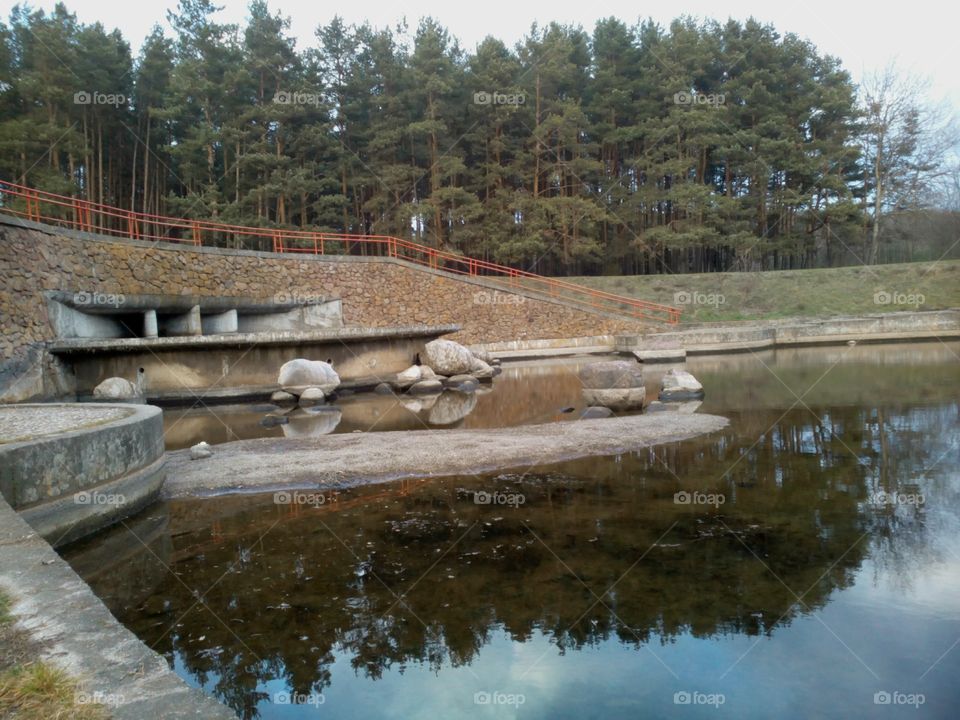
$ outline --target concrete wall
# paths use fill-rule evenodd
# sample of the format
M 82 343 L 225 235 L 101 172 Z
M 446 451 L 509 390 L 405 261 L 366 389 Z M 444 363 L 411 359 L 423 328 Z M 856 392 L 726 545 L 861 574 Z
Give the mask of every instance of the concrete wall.
M 23 437 L 7 438 L 0 445 L 0 494 L 45 538 L 55 546 L 63 545 L 137 512 L 156 498 L 165 477 L 165 460 L 161 409 L 152 406 L 103 404 L 75 406 L 60 404 L 21 405 L 0 409 L 7 417 L 6 426 L 25 428 Z M 69 417 L 71 422 L 55 433 L 48 429 Z
M 382 258 L 293 256 L 117 240 L 53 229 L 0 216 L 0 358 L 5 361 L 22 354 L 27 347 L 53 337 L 43 291 L 127 294 L 181 294 L 201 297 L 238 296 L 267 300 L 279 297 L 309 305 L 318 297 L 341 299 L 345 326 L 379 327 L 421 324 L 459 324 L 463 329 L 451 338 L 466 344 L 532 339 L 567 338 L 639 331 L 639 324 L 538 297 L 535 293 L 513 294 L 473 278 L 460 278 L 396 260 Z

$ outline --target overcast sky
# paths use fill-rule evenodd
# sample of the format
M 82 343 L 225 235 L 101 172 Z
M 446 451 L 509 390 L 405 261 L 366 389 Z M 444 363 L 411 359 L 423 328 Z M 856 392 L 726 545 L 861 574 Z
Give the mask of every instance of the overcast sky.
M 271 0 L 270 7 L 292 18 L 291 32 L 297 39 L 299 48 L 314 45 L 313 31 L 339 13 L 349 23 L 368 21 L 376 27 L 393 26 L 404 16 L 413 30 L 419 17 L 433 16 L 452 32 L 469 51 L 488 34 L 500 38 L 511 46 L 523 36 L 535 20 L 542 24 L 551 21 L 580 24 L 590 32 L 597 19 L 613 15 L 631 25 L 641 17 L 650 17 L 664 25 L 680 14 L 720 19 L 753 17 L 773 24 L 782 32 L 794 32 L 814 42 L 822 51 L 840 57 L 854 79 L 893 60 L 901 67 L 929 79 L 931 100 L 948 100 L 954 108 L 960 108 L 960 74 L 958 64 L 957 20 L 960 14 L 950 0 L 916 0 L 898 4 L 811 0 L 791 3 L 766 0 L 731 0 L 725 3 L 690 0 L 680 3 L 641 4 L 630 0 L 594 0 L 577 4 L 543 0 L 486 0 L 454 3 L 449 0 L 419 0 L 415 3 L 380 0 L 346 3 L 319 2 L 315 0 Z M 171 35 L 165 12 L 176 7 L 176 0 L 145 2 L 109 0 L 68 0 L 65 5 L 85 23 L 100 21 L 109 29 L 118 27 L 136 52 L 152 26 L 158 22 Z M 244 24 L 247 13 L 247 2 L 223 1 L 222 21 Z M 31 7 L 52 9 L 54 0 L 33 1 Z M 0 0 L 4 18 L 15 3 Z M 894 15 L 893 7 L 903 11 Z

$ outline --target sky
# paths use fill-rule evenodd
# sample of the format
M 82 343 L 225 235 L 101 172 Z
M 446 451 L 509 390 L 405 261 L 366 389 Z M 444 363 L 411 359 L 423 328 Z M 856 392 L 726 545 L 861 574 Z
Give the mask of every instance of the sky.
M 315 0 L 269 0 L 270 8 L 292 18 L 291 32 L 300 48 L 314 45 L 314 30 L 338 14 L 351 24 L 367 21 L 376 27 L 394 27 L 404 16 L 413 31 L 419 18 L 430 15 L 448 28 L 466 50 L 472 50 L 485 36 L 492 35 L 512 46 L 527 32 L 534 21 L 543 24 L 552 21 L 580 25 L 590 32 L 598 19 L 614 16 L 629 24 L 648 16 L 664 26 L 679 15 L 718 19 L 754 17 L 773 24 L 780 32 L 793 32 L 813 42 L 823 52 L 839 57 L 855 80 L 894 61 L 899 68 L 928 81 L 927 96 L 935 103 L 944 101 L 960 110 L 960 74 L 957 70 L 958 49 L 957 26 L 960 10 L 948 0 L 914 0 L 903 4 L 859 3 L 840 0 L 796 2 L 729 0 L 725 3 L 685 0 L 681 3 L 644 4 L 629 0 L 595 0 L 579 3 L 560 3 L 555 0 L 488 0 L 453 3 L 448 0 L 419 0 L 413 3 L 394 0 L 368 0 L 352 3 L 332 3 Z M 83 23 L 102 22 L 108 29 L 119 28 L 136 52 L 153 25 L 159 24 L 172 36 L 165 13 L 176 6 L 178 0 L 156 0 L 152 2 L 118 2 L 114 0 L 66 0 L 66 5 Z M 247 15 L 247 1 L 219 0 L 221 21 L 243 24 Z M 32 0 L 33 8 L 52 9 L 55 0 Z M 0 12 L 5 20 L 13 3 L 0 0 Z

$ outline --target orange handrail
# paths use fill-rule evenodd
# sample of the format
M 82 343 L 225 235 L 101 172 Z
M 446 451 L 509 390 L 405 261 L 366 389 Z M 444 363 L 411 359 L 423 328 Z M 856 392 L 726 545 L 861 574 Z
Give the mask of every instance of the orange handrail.
M 338 254 L 336 250 L 329 252 L 331 242 L 344 244 L 342 254 L 347 254 L 354 245 L 366 247 L 379 254 L 446 272 L 493 280 L 504 280 L 510 288 L 524 287 L 592 309 L 647 320 L 677 324 L 681 312 L 678 308 L 601 291 L 558 278 L 549 277 L 441 250 L 393 236 L 349 234 L 238 225 L 136 212 L 71 196 L 60 195 L 0 180 L 0 212 L 26 217 L 30 220 L 61 225 L 77 230 L 135 239 L 201 245 L 214 243 L 218 234 L 239 241 L 251 239 L 277 253 Z M 25 209 L 21 210 L 10 204 L 9 199 L 23 199 Z M 52 208 L 46 215 L 43 205 Z M 50 214 L 59 208 L 60 215 Z

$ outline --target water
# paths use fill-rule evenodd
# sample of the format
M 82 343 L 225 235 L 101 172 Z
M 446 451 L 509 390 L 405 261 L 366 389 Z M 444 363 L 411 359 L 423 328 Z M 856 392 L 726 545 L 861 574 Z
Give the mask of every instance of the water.
M 796 350 L 690 360 L 688 366 L 708 390 L 701 410 L 730 416 L 730 428 L 709 437 L 610 458 L 596 458 L 485 476 L 407 481 L 326 494 L 316 506 L 276 505 L 265 496 L 159 503 L 124 525 L 69 549 L 64 555 L 127 626 L 162 654 L 189 683 L 204 688 L 247 718 L 445 718 L 874 717 L 955 718 L 960 670 L 960 343 Z M 527 396 L 536 412 L 578 401 L 565 389 L 575 367 L 564 364 L 522 373 L 508 395 L 494 389 L 505 417 L 521 417 Z M 476 504 L 476 492 L 492 492 L 510 504 Z

